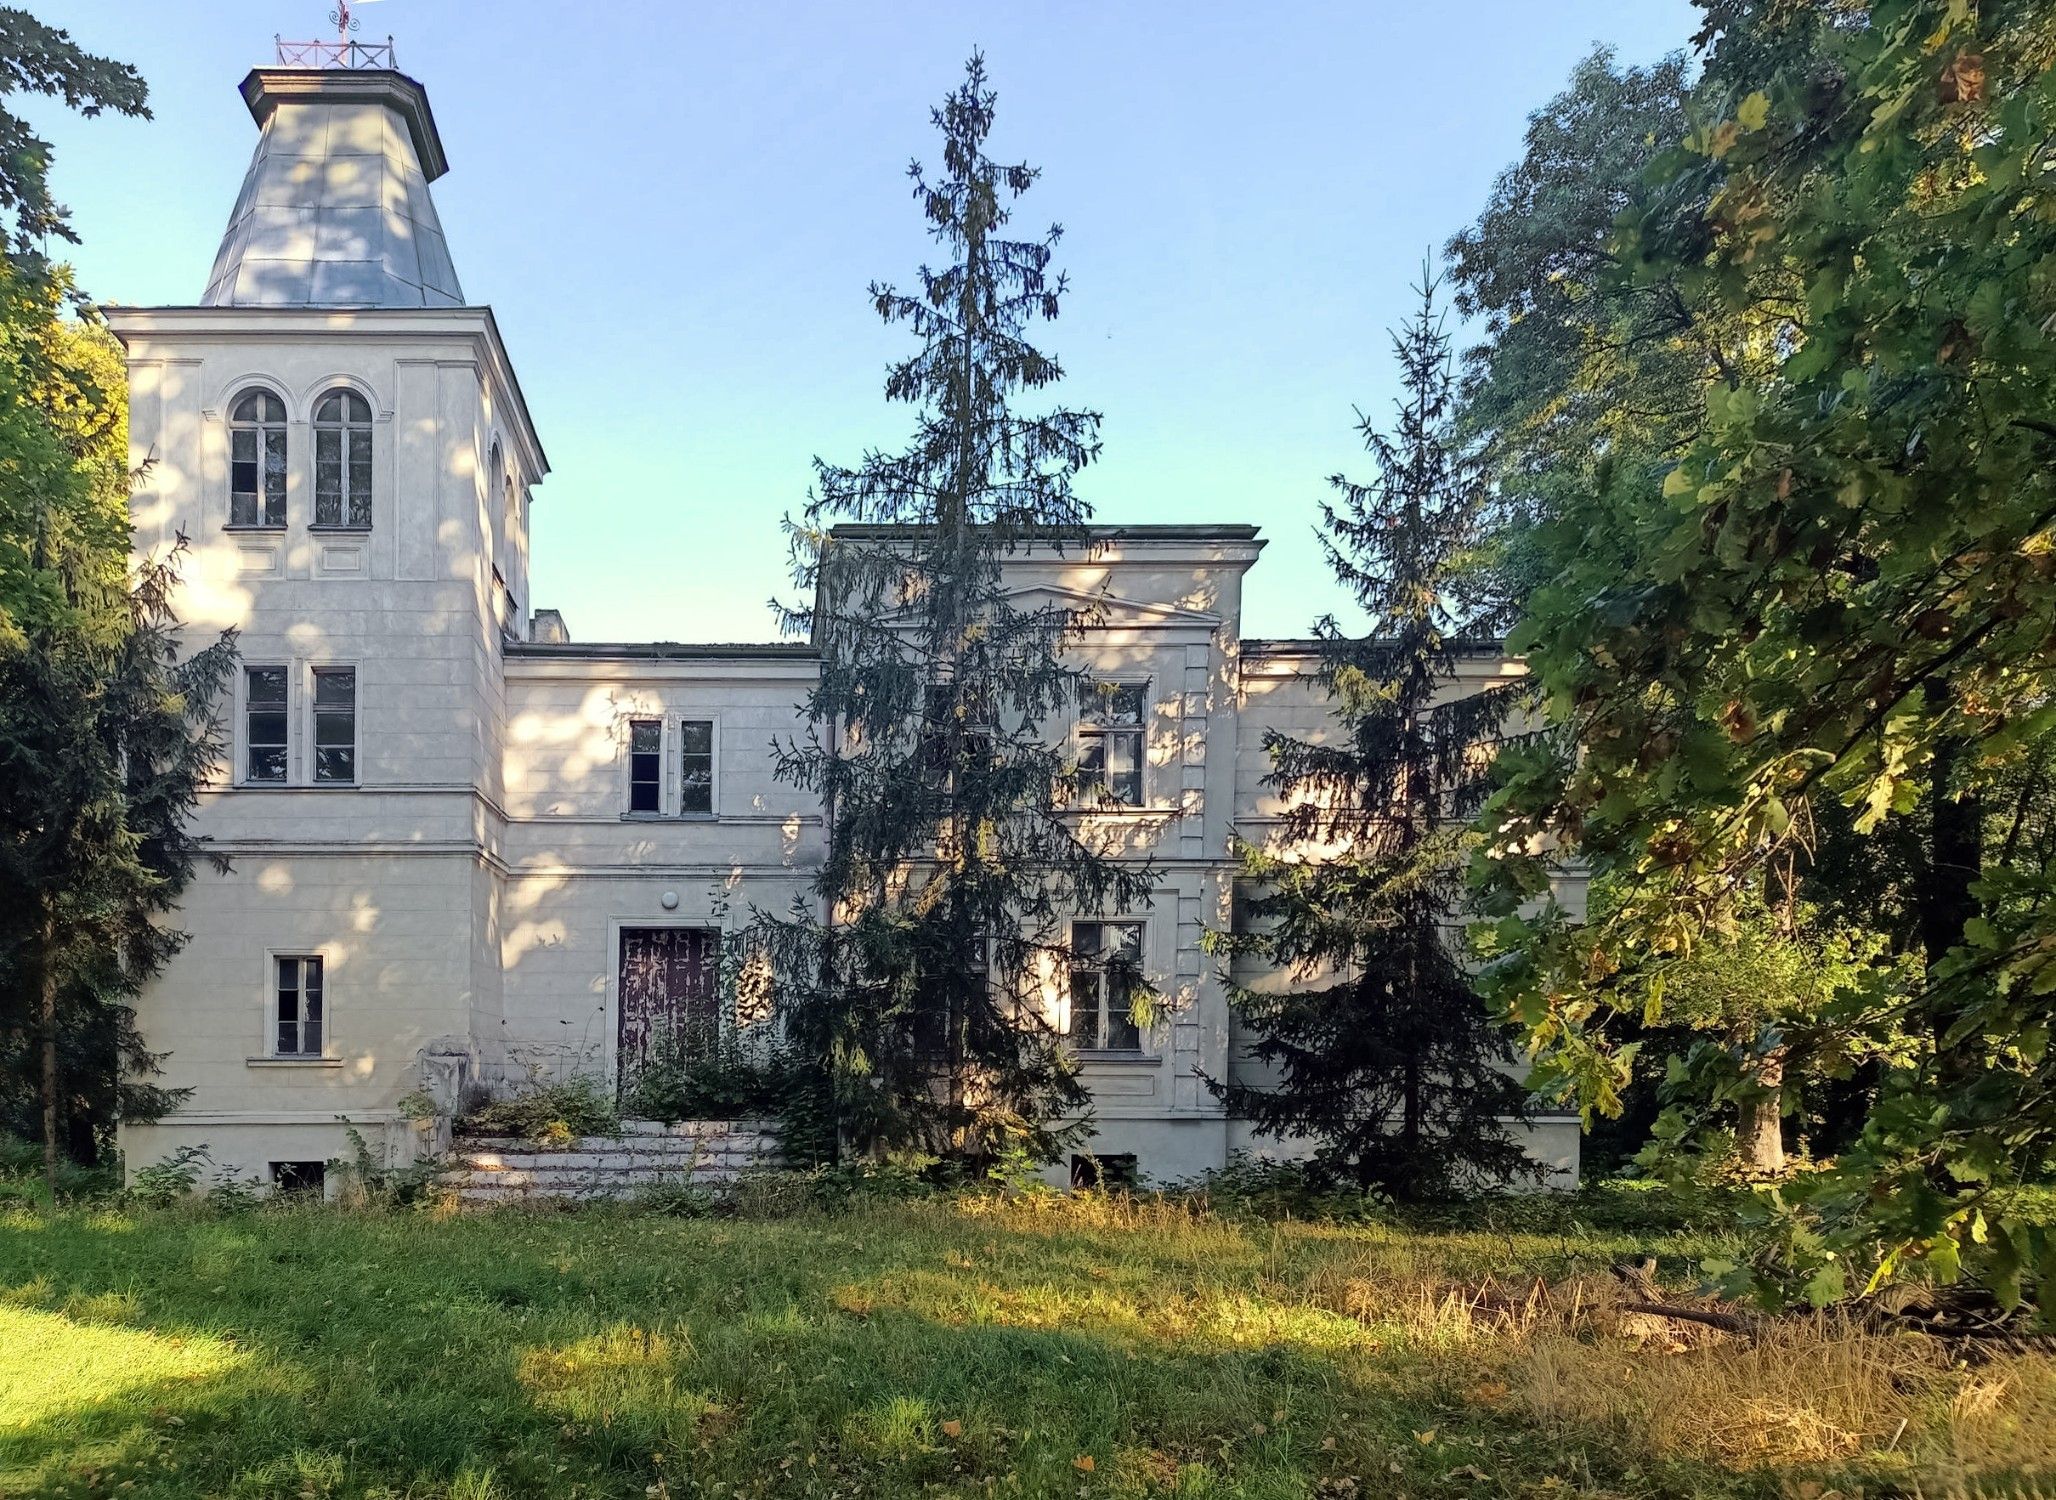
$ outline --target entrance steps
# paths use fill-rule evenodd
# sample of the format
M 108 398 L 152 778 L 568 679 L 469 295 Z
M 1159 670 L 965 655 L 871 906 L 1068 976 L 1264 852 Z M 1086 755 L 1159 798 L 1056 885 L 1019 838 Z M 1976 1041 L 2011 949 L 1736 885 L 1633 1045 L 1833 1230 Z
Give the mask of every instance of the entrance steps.
M 452 1147 L 453 1166 L 441 1179 L 461 1203 L 482 1205 L 544 1199 L 625 1199 L 649 1188 L 692 1186 L 713 1190 L 748 1169 L 776 1167 L 782 1159 L 771 1122 L 747 1121 L 623 1122 L 621 1136 L 583 1136 L 558 1149 L 517 1138 L 458 1137 Z

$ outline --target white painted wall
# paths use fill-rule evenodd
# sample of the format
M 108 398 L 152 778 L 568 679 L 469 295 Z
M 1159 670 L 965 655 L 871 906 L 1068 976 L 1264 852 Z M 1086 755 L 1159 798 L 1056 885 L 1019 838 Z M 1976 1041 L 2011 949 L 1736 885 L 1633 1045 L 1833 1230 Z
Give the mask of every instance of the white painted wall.
M 528 1074 L 613 1073 L 621 930 L 670 924 L 732 928 L 807 897 L 822 838 L 820 811 L 772 775 L 771 741 L 796 732 L 815 663 L 800 649 L 507 644 L 508 601 L 528 602 L 526 494 L 547 472 L 489 313 L 481 309 L 338 312 L 226 309 L 119 310 L 111 321 L 130 352 L 132 457 L 148 471 L 135 499 L 137 548 L 157 552 L 188 536 L 181 607 L 194 641 L 233 626 L 246 660 L 291 668 L 294 746 L 287 786 L 241 786 L 241 716 L 231 725 L 231 759 L 203 798 L 198 830 L 233 860 L 230 874 L 202 873 L 179 917 L 192 942 L 142 998 L 138 1016 L 171 1086 L 193 1090 L 177 1116 L 122 1132 L 130 1168 L 199 1142 L 237 1174 L 347 1152 L 346 1119 L 402 1150 L 401 1099 L 424 1084 L 423 1054 L 462 1054 L 469 1077 L 501 1085 Z M 1099 678 L 1147 684 L 1143 807 L 1075 814 L 1090 834 L 1156 863 L 1160 894 L 1131 917 L 1145 922 L 1149 980 L 1170 1002 L 1136 1057 L 1089 1057 L 1082 1068 L 1095 1099 L 1093 1151 L 1134 1155 L 1156 1181 L 1196 1176 L 1250 1141 L 1203 1084 L 1234 1066 L 1226 991 L 1200 940 L 1230 919 L 1232 831 L 1259 837 L 1275 810 L 1260 783 L 1265 725 L 1317 733 L 1326 710 L 1277 651 L 1249 654 L 1240 636 L 1241 579 L 1262 550 L 1252 527 L 1109 530 L 1087 552 L 1023 554 L 1008 575 L 1023 595 L 1092 609 L 1077 661 Z M 373 526 L 360 533 L 312 529 L 312 403 L 339 382 L 363 392 L 376 413 Z M 229 528 L 227 411 L 237 392 L 261 383 L 289 410 L 288 523 L 276 531 Z M 681 718 L 716 724 L 716 808 L 711 816 L 627 813 L 627 722 L 640 716 L 663 721 L 668 785 Z M 273 959 L 284 952 L 322 956 L 330 1021 L 323 1057 L 292 1062 L 268 1058 Z M 311 671 L 324 663 L 357 667 L 358 783 L 344 788 L 311 783 Z M 1536 1135 L 1537 1151 L 1574 1163 L 1575 1137 L 1553 1123 Z

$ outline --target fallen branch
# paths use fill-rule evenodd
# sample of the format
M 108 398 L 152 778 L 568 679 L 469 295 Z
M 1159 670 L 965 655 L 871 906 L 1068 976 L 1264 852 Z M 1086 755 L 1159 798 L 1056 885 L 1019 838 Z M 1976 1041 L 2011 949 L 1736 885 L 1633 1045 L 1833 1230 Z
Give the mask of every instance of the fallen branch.
M 1653 1302 L 1626 1302 L 1616 1304 L 1616 1311 L 1695 1323 L 1753 1339 L 1758 1331 L 1758 1323 L 1753 1319 L 1737 1314 L 1675 1306 Z

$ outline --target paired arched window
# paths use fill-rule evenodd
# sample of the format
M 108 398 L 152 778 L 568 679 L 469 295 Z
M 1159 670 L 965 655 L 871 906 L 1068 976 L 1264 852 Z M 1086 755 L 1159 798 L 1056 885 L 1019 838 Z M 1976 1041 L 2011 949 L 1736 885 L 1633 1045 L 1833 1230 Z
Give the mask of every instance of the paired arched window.
M 372 415 L 368 402 L 354 390 L 338 389 L 326 393 L 316 405 L 314 420 L 315 450 L 315 492 L 314 525 L 328 527 L 369 528 L 372 516 Z
M 231 453 L 231 524 L 239 526 L 284 527 L 286 520 L 287 429 L 284 403 L 269 390 L 253 389 L 238 396 L 230 411 Z

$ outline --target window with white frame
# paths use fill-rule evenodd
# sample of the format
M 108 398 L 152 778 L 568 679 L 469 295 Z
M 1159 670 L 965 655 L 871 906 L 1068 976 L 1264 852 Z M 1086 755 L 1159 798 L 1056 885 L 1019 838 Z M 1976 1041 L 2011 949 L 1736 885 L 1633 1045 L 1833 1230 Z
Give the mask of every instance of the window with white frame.
M 274 1055 L 282 1058 L 322 1056 L 326 1021 L 322 957 L 310 955 L 275 956 L 275 1004 Z
M 287 432 L 285 406 L 278 396 L 266 389 L 253 389 L 238 395 L 230 410 L 230 525 L 241 527 L 284 527 L 286 522 Z
M 1141 1052 L 1141 1030 L 1134 1013 L 1136 1001 L 1148 993 L 1143 980 L 1144 922 L 1073 922 L 1066 1034 L 1073 1046 L 1082 1050 Z
M 714 721 L 705 719 L 680 720 L 680 788 L 679 811 L 682 815 L 712 815 L 715 803 L 715 774 Z
M 326 393 L 316 405 L 314 424 L 315 456 L 315 526 L 362 530 L 372 525 L 372 478 L 373 444 L 372 413 L 368 402 L 354 390 L 338 389 Z
M 1144 713 L 1148 684 L 1140 682 L 1097 682 L 1082 688 L 1079 720 L 1079 765 L 1081 790 L 1089 801 L 1139 808 L 1143 801 Z
M 284 784 L 288 778 L 289 704 L 288 686 L 289 670 L 284 665 L 253 665 L 244 667 L 244 781 L 259 784 Z
M 658 814 L 662 811 L 663 725 L 659 719 L 634 719 L 629 722 L 629 812 L 641 814 Z
M 354 667 L 316 667 L 313 672 L 313 698 L 314 780 L 319 783 L 355 783 L 357 673 Z

